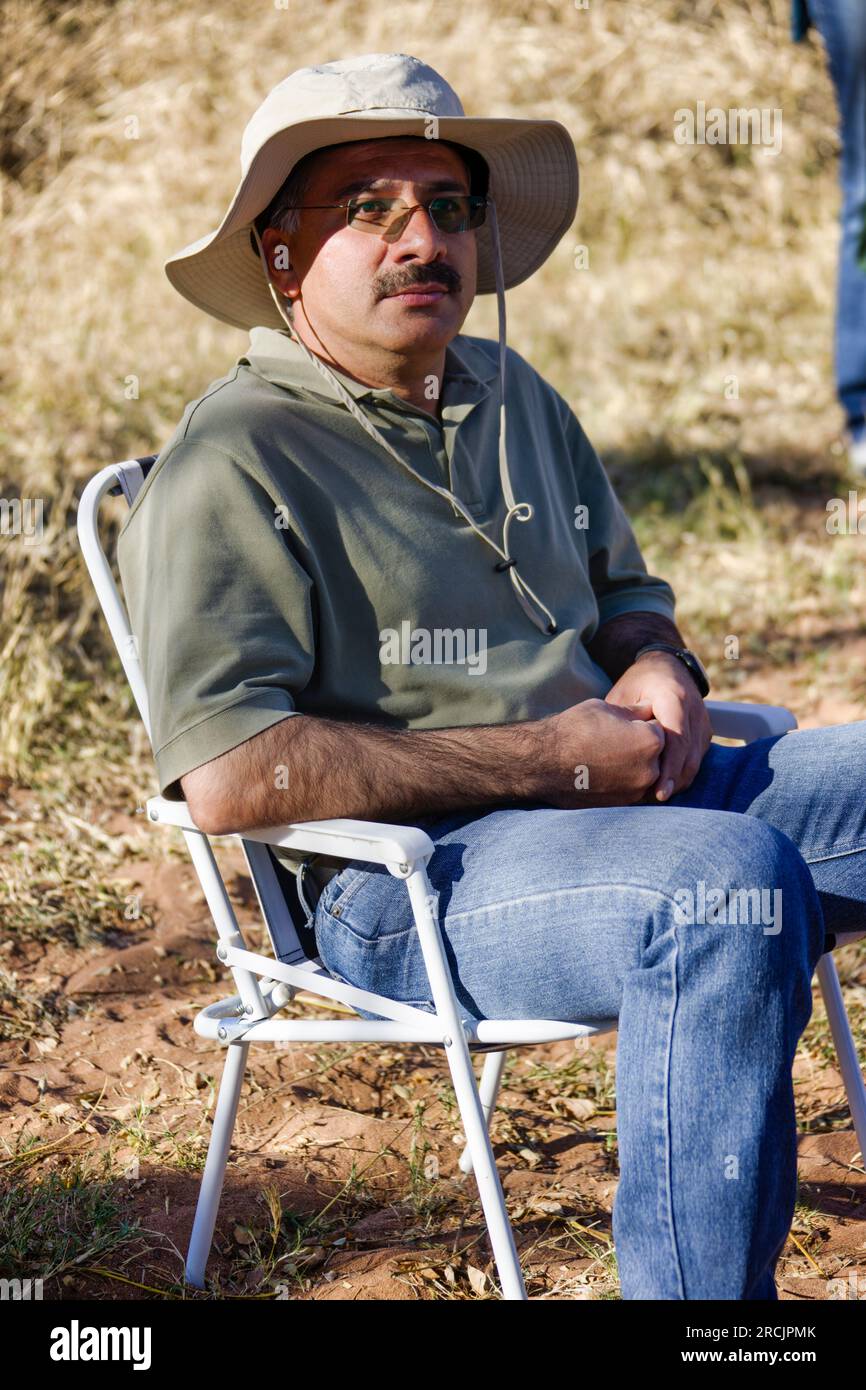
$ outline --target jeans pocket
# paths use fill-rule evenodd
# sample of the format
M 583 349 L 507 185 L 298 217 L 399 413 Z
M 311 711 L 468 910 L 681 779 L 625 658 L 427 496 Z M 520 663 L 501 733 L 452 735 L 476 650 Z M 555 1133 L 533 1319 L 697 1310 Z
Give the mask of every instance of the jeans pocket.
M 370 969 L 371 957 L 369 952 L 358 953 L 345 933 L 339 931 L 335 939 L 330 924 L 320 924 L 317 939 L 319 956 L 329 975 L 340 982 L 419 1009 L 427 1013 L 435 1013 L 435 1007 L 429 994 L 417 999 L 404 999 L 391 992 L 386 982 L 364 980 L 364 971 Z M 369 1012 L 353 1003 L 352 1007 L 365 1019 L 380 1019 L 385 1016 Z
M 361 892 L 366 888 L 373 890 L 390 876 L 376 865 L 367 870 L 351 866 L 334 877 L 326 886 L 317 906 L 316 916 L 325 915 L 331 927 L 336 923 L 343 927 L 353 937 L 372 942 L 377 937 L 381 916 L 381 894 L 374 891 L 367 893 Z
M 327 882 L 318 899 L 317 908 L 330 912 L 337 903 L 348 894 L 351 895 L 355 888 L 365 876 L 365 871 L 352 865 L 348 865 L 337 873 Z

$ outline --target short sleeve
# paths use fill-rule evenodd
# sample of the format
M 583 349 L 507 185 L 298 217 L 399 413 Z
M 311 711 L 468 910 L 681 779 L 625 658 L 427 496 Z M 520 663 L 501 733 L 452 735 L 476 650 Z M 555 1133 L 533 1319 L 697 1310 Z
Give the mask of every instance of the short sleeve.
M 178 778 L 297 712 L 295 699 L 311 679 L 315 655 L 311 579 L 301 563 L 273 488 L 247 465 L 204 443 L 180 442 L 157 464 L 120 531 L 117 554 L 121 583 L 147 691 L 154 755 L 162 795 L 183 800 Z
M 632 528 L 598 455 L 573 412 L 569 411 L 568 429 L 580 501 L 587 506 L 588 522 L 586 533 L 590 582 L 595 595 L 599 613 L 599 626 L 610 618 L 632 611 L 654 612 L 674 620 L 675 596 L 670 584 L 648 572 Z

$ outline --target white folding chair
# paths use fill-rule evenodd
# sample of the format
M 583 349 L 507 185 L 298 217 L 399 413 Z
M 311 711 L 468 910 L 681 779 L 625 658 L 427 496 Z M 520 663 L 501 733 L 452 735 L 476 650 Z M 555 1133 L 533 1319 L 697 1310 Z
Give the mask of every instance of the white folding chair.
M 247 949 L 207 836 L 192 821 L 186 804 L 154 796 L 146 801 L 151 822 L 181 828 L 217 930 L 216 956 L 231 971 L 237 993 L 204 1007 L 193 1021 L 197 1033 L 226 1045 L 226 1057 L 186 1263 L 185 1278 L 194 1287 L 203 1287 L 249 1046 L 254 1042 L 305 1042 L 370 1041 L 431 1044 L 444 1047 L 467 1141 L 458 1164 L 464 1173 L 474 1172 L 503 1298 L 524 1300 L 527 1296 L 488 1131 L 508 1049 L 614 1031 L 615 1018 L 596 1025 L 542 1019 L 463 1021 L 460 1017 L 425 868 L 435 848 L 427 834 L 415 827 L 346 819 L 301 823 L 244 832 L 239 836 L 273 951 L 273 959 Z M 392 875 L 405 880 L 428 976 L 435 1014 L 352 986 L 331 976 L 316 953 L 314 933 L 306 929 L 290 871 L 270 852 L 276 846 L 385 865 Z M 156 455 L 103 467 L 86 485 L 78 508 L 78 536 L 87 567 L 149 738 L 151 734 L 147 698 L 134 636 L 99 535 L 98 512 L 105 494 L 123 494 L 131 507 Z M 860 1150 L 866 1155 L 866 1093 L 832 955 L 828 952 L 819 960 L 818 973 Z M 783 707 L 707 700 L 714 734 L 744 741 L 797 728 L 795 716 Z M 279 1019 L 275 1016 L 301 990 L 382 1015 L 382 1020 Z M 479 1082 L 473 1069 L 473 1053 L 487 1053 Z M 844 940 L 864 935 L 853 931 Z

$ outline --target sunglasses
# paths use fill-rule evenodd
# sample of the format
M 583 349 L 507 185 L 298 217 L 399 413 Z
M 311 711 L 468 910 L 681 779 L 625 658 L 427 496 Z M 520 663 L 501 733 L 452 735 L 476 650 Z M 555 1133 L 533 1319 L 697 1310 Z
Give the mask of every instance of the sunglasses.
M 347 202 L 322 205 L 296 205 L 296 210 L 319 208 L 346 208 L 346 225 L 380 236 L 390 242 L 401 235 L 411 216 L 418 209 L 426 210 L 437 229 L 446 233 L 457 233 L 475 229 L 485 223 L 488 198 L 481 195 L 447 194 L 430 198 L 421 204 L 409 205 L 401 198 L 380 196 L 354 197 Z

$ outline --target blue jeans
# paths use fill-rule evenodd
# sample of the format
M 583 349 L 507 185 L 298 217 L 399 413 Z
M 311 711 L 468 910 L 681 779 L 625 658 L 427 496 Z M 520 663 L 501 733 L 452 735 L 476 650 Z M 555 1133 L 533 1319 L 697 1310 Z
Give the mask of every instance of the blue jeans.
M 759 739 L 746 746 L 711 744 L 691 786 L 664 804 L 561 810 L 533 803 L 480 809 L 422 823 L 437 847 L 427 867 L 460 1013 L 474 1019 L 531 1017 L 590 1022 L 617 1018 L 617 1124 L 620 1172 L 612 1223 L 624 1299 L 776 1299 L 774 1270 L 793 1218 L 797 1181 L 797 1148 L 792 1066 L 798 1040 L 812 1012 L 811 980 L 828 932 L 866 925 L 866 720 Z M 433 1004 L 404 883 L 379 866 L 355 861 L 328 883 L 315 909 L 314 928 L 323 964 L 341 980 L 432 1010 Z
M 866 5 L 863 0 L 808 0 L 808 14 L 824 40 L 839 110 L 842 151 L 840 174 L 842 192 L 841 235 L 838 271 L 835 355 L 838 397 L 847 415 L 848 427 L 855 439 L 866 436 L 866 272 L 857 263 L 866 210 Z

